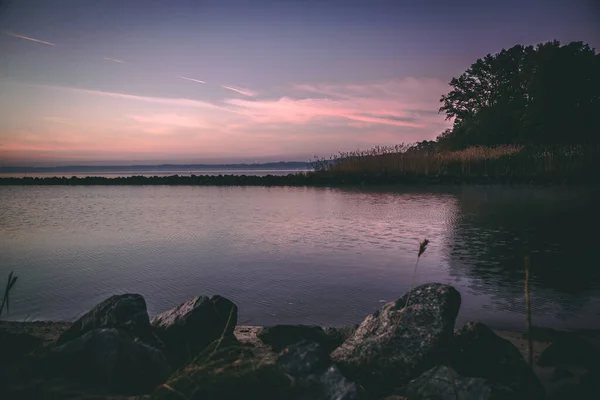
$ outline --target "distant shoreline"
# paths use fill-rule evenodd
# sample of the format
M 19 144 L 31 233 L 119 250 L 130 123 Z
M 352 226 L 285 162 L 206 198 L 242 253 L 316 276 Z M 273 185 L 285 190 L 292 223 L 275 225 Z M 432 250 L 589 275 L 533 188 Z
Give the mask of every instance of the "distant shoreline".
M 136 172 L 140 171 L 149 172 L 165 172 L 176 171 L 180 172 L 187 171 L 193 172 L 227 170 L 245 170 L 249 171 L 258 170 L 306 170 L 311 169 L 309 162 L 291 161 L 282 161 L 280 162 L 257 163 L 219 164 L 152 164 L 144 165 L 140 164 L 124 165 L 78 165 L 56 166 L 0 166 L 0 174 L 31 173 L 89 173 Z
M 319 186 L 331 187 L 354 186 L 393 185 L 508 185 L 519 184 L 542 185 L 593 185 L 595 181 L 589 180 L 587 176 L 560 176 L 552 175 L 518 176 L 513 175 L 499 176 L 471 176 L 392 174 L 351 174 L 316 172 L 302 172 L 283 175 L 274 175 L 268 174 L 263 176 L 249 175 L 195 175 L 147 176 L 109 177 L 94 176 L 82 177 L 68 177 L 64 176 L 46 177 L 0 177 L 0 186 L 14 185 L 19 186 L 39 185 L 94 186 L 134 186 L 157 185 L 188 186 Z

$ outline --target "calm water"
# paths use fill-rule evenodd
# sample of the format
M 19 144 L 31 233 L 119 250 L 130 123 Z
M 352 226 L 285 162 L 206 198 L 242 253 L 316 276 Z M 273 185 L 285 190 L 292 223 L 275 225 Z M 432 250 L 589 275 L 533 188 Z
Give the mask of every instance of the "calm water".
M 0 284 L 12 269 L 20 276 L 11 299 L 11 319 L 72 319 L 113 293 L 136 292 L 145 295 L 151 315 L 198 295 L 222 294 L 240 305 L 240 324 L 309 323 L 335 326 L 359 322 L 369 313 L 410 289 L 419 239 L 428 238 L 432 242 L 418 265 L 417 284 L 429 281 L 453 283 L 463 294 L 460 322 L 475 319 L 500 328 L 517 329 L 524 327 L 523 256 L 530 253 L 533 267 L 533 292 L 534 324 L 567 328 L 600 327 L 600 264 L 596 256 L 598 245 L 592 241 L 599 214 L 594 203 L 599 197 L 590 189 L 499 188 L 357 189 L 232 187 L 61 187 L 0 187 Z

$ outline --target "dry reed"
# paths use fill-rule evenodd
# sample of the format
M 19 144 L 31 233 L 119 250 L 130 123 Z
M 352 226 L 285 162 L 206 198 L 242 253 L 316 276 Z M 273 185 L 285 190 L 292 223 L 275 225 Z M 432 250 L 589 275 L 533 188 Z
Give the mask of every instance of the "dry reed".
M 502 145 L 490 147 L 477 146 L 455 151 L 443 151 L 432 149 L 421 149 L 409 144 L 401 144 L 393 146 L 377 146 L 367 150 L 360 150 L 349 152 L 341 152 L 328 158 L 314 159 L 312 166 L 317 172 L 339 174 L 373 174 L 443 176 L 460 176 L 467 177 L 515 175 L 519 176 L 542 175 L 552 175 L 561 176 L 589 172 L 597 165 L 600 148 L 592 147 L 574 146 L 558 148 L 529 148 L 519 145 Z

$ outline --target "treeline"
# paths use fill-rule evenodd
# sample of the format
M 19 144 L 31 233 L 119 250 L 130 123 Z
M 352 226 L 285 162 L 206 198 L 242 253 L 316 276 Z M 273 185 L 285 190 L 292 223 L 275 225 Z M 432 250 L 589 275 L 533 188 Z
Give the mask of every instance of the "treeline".
M 440 135 L 435 146 L 442 150 L 456 150 L 473 146 L 518 145 L 551 147 L 555 149 L 565 146 L 600 144 L 600 54 L 582 42 L 574 42 L 562 46 L 557 40 L 533 46 L 518 45 L 493 55 L 489 54 L 471 65 L 464 73 L 450 82 L 452 90 L 441 98 L 442 105 L 439 111 L 445 113 L 448 119 L 453 119 L 453 127 Z

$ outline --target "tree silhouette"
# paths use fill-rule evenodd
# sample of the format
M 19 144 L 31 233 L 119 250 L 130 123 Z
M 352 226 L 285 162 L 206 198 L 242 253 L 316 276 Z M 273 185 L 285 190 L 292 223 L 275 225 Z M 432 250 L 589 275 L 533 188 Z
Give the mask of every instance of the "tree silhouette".
M 593 115 L 600 115 L 600 56 L 584 42 L 573 42 L 562 47 L 558 41 L 539 44 L 535 47 L 518 45 L 493 55 L 489 54 L 473 63 L 460 77 L 451 79 L 452 90 L 440 99 L 442 105 L 439 111 L 445 113 L 448 119 L 454 119 L 453 128 L 442 133 L 438 138 L 439 144 L 449 148 L 462 148 L 474 145 L 519 144 L 532 145 L 556 145 L 600 143 L 598 118 Z

